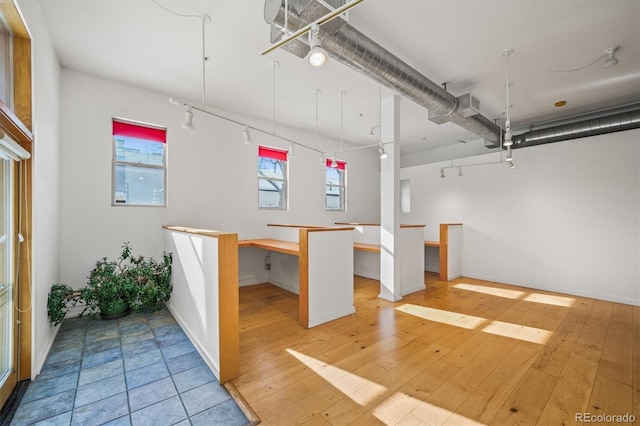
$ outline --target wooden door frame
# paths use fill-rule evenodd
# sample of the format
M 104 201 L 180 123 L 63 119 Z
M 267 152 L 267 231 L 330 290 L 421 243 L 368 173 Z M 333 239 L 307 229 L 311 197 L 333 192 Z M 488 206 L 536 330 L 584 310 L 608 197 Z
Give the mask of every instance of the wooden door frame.
M 31 82 L 32 72 L 31 37 L 18 9 L 13 0 L 0 0 L 0 11 L 13 37 L 13 109 L 0 102 L 0 128 L 33 156 L 32 115 L 32 89 Z M 19 242 L 16 237 L 13 248 L 14 305 L 23 309 L 32 305 L 31 283 L 32 247 L 32 158 L 13 168 L 13 225 L 14 235 L 21 229 L 24 239 L 21 249 L 17 251 Z M 15 378 L 9 380 L 18 381 L 31 378 L 31 357 L 32 313 L 30 308 L 22 312 L 15 310 L 14 346 L 15 350 L 14 359 Z M 3 405 L 13 387 L 9 386 L 0 393 L 0 406 Z M 20 173 L 20 166 L 23 170 L 22 191 L 19 191 Z M 19 277 L 15 277 L 18 270 L 22 271 Z M 22 211 L 22 218 L 16 213 Z M 20 257 L 14 257 L 19 252 Z

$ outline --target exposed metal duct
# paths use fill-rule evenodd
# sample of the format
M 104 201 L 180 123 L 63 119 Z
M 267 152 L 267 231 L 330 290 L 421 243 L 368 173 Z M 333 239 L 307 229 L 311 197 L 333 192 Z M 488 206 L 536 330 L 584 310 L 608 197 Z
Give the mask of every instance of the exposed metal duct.
M 636 110 L 613 113 L 609 115 L 586 119 L 580 121 L 527 132 L 513 137 L 513 148 L 521 148 L 555 142 L 580 138 L 615 132 L 640 128 L 640 106 L 636 106 Z
M 321 27 L 320 38 L 323 47 L 332 58 L 371 78 L 381 84 L 399 93 L 405 97 L 428 109 L 430 120 L 439 124 L 451 121 L 461 127 L 485 139 L 489 145 L 499 145 L 500 128 L 492 121 L 478 113 L 470 115 L 469 108 L 460 108 L 460 100 L 423 75 L 375 42 L 361 33 L 342 19 L 335 19 Z M 287 18 L 288 31 L 294 32 L 323 16 L 330 11 L 323 2 L 312 0 L 288 0 L 289 10 Z M 275 42 L 282 37 L 285 23 L 285 11 L 284 0 L 265 0 L 264 13 L 265 21 L 271 25 L 271 41 Z M 297 39 L 283 46 L 284 49 L 302 58 L 307 55 L 309 48 L 305 41 Z M 468 94 L 463 97 L 468 99 Z

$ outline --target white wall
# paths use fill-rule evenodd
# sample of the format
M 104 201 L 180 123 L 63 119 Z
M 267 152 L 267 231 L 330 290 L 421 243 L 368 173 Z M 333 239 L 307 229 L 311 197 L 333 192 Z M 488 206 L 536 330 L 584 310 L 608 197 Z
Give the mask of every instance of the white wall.
M 59 205 L 58 201 L 59 179 L 59 110 L 60 88 L 60 67 L 38 0 L 19 0 L 19 6 L 23 14 L 32 37 L 33 126 L 34 143 L 32 204 L 33 208 L 32 252 L 33 256 L 32 275 L 32 377 L 39 373 L 57 331 L 48 321 L 46 303 L 51 285 L 59 280 Z
M 167 96 L 63 68 L 62 77 L 60 202 L 61 206 L 61 279 L 75 287 L 83 286 L 95 261 L 103 256 L 116 257 L 123 241 L 130 241 L 135 252 L 145 255 L 159 256 L 163 251 L 161 225 L 181 225 L 238 233 L 240 239 L 265 237 L 266 223 L 283 223 L 325 225 L 338 221 L 379 221 L 379 159 L 375 150 L 360 150 L 345 153 L 338 158 L 348 162 L 348 212 L 326 212 L 324 208 L 324 167 L 320 165 L 318 154 L 297 146 L 289 168 L 289 211 L 262 211 L 257 209 L 257 145 L 261 144 L 287 149 L 288 143 L 267 135 L 252 132 L 253 145 L 244 145 L 241 126 L 195 111 L 194 118 L 195 132 L 179 128 L 185 113 L 182 108 L 169 103 Z M 168 188 L 169 206 L 165 208 L 137 207 L 112 207 L 110 202 L 111 180 L 111 116 L 116 116 L 163 125 L 168 127 Z M 279 133 L 302 143 L 313 141 L 313 136 L 280 127 Z M 320 148 L 335 151 L 337 142 L 323 140 Z M 269 124 L 233 117 L 242 122 L 269 129 Z
M 402 215 L 403 223 L 426 223 L 425 238 L 438 241 L 438 224 L 444 222 L 464 222 L 462 270 L 464 276 L 631 304 L 640 305 L 640 129 L 528 148 L 514 151 L 515 170 L 509 171 L 504 164 L 464 168 L 461 179 L 453 169 L 444 180 L 440 178 L 439 167 L 449 163 L 438 163 L 402 169 L 401 178 L 411 180 L 412 212 Z M 495 153 L 459 161 L 463 163 L 491 161 L 500 157 Z

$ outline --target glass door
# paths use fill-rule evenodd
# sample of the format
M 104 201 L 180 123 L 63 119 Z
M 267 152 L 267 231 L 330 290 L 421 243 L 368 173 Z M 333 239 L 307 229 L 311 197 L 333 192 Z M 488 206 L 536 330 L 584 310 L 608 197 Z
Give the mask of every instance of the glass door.
M 14 339 L 15 331 L 13 317 L 14 307 L 13 288 L 13 281 L 11 263 L 12 244 L 11 231 L 11 213 L 12 209 L 11 198 L 11 161 L 0 152 L 0 407 L 15 385 L 17 376 L 15 366 L 15 352 Z

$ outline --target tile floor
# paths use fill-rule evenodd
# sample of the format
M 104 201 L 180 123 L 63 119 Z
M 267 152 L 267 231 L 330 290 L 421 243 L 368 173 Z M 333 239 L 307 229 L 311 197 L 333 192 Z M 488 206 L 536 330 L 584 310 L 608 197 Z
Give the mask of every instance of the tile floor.
M 167 309 L 149 314 L 133 314 L 118 320 L 101 320 L 91 321 L 86 318 L 64 320 L 40 375 L 29 386 L 12 421 L 12 425 L 178 425 L 244 425 L 249 422 L 224 387 L 220 386 L 217 380 Z

